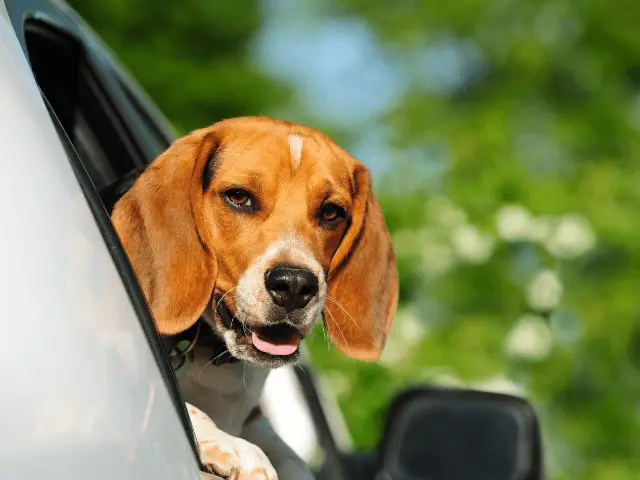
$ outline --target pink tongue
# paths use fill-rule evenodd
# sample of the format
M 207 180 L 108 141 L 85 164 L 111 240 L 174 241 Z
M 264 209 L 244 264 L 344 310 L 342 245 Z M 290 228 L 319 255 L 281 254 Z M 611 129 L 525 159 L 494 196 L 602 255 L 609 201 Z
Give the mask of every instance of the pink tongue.
M 299 335 L 293 335 L 283 343 L 276 344 L 271 341 L 262 338 L 252 331 L 251 339 L 254 346 L 261 351 L 273 355 L 279 355 L 284 356 L 293 354 L 297 349 L 299 345 L 300 339 Z

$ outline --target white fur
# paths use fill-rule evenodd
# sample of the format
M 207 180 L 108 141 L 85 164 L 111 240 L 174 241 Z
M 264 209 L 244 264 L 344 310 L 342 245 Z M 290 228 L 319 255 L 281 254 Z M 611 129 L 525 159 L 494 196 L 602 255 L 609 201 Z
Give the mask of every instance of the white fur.
M 289 135 L 288 138 L 289 148 L 291 157 L 291 161 L 294 168 L 295 169 L 300 165 L 302 156 L 303 142 L 303 138 L 298 135 Z
M 246 362 L 240 362 L 231 364 L 215 365 L 211 364 L 211 349 L 196 347 L 193 362 L 183 377 L 179 379 L 180 389 L 186 402 L 196 405 L 221 429 L 230 435 L 239 436 L 242 430 L 243 423 L 253 408 L 259 404 L 260 398 L 269 370 Z
M 266 418 L 262 417 L 244 425 L 249 413 L 259 404 L 263 388 L 270 370 L 247 361 L 216 366 L 212 364 L 211 349 L 196 347 L 194 351 L 194 360 L 183 377 L 179 379 L 180 389 L 187 404 L 200 448 L 202 462 L 217 473 L 227 474 L 230 468 L 240 468 L 240 478 L 250 480 L 254 478 L 289 480 L 310 480 L 314 478 L 306 465 L 276 433 Z M 303 336 L 311 331 L 326 302 L 326 282 L 322 268 L 304 242 L 293 232 L 273 242 L 243 274 L 240 278 L 235 292 L 236 302 L 236 316 L 255 325 L 263 322 L 272 300 L 264 284 L 264 273 L 276 263 L 282 262 L 308 269 L 318 277 L 318 293 L 308 306 L 290 313 L 289 315 L 300 315 L 296 321 Z M 235 343 L 233 332 L 227 331 L 223 333 L 228 350 L 237 357 L 242 358 Z M 206 312 L 204 316 L 210 324 L 214 324 Z M 260 473 L 264 468 L 267 476 Z
M 318 293 L 305 308 L 291 313 L 295 315 L 300 315 L 304 317 L 300 325 L 300 330 L 303 335 L 307 335 L 313 327 L 325 304 L 327 287 L 323 269 L 305 243 L 294 233 L 290 233 L 273 242 L 240 277 L 235 293 L 236 299 L 236 315 L 249 323 L 258 324 L 266 317 L 266 309 L 271 305 L 272 300 L 264 285 L 264 276 L 266 271 L 273 266 L 273 260 L 277 257 L 278 261 L 295 265 L 301 268 L 306 268 L 316 275 L 318 279 Z
M 264 385 L 270 370 L 244 362 L 216 366 L 211 364 L 210 349 L 196 347 L 193 364 L 179 381 L 200 449 L 202 463 L 217 472 L 224 473 L 225 469 L 238 468 L 248 479 L 313 480 L 313 476 L 306 465 L 275 432 L 264 416 L 245 425 L 243 424 L 254 407 L 258 406 Z M 270 476 L 251 476 L 255 470 L 263 467 Z M 224 458 L 216 458 L 216 452 L 228 453 Z M 201 409 L 192 406 L 197 404 Z
M 241 438 L 232 436 L 219 429 L 213 421 L 203 412 L 187 402 L 186 404 L 198 443 L 202 464 L 214 473 L 227 476 L 236 468 L 241 478 L 252 478 L 270 480 L 278 480 L 278 475 L 264 452 L 258 447 Z

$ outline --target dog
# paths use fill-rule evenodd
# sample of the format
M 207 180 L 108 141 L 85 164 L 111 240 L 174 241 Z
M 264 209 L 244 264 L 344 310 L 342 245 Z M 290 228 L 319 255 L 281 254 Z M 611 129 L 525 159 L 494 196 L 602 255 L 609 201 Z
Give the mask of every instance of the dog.
M 309 469 L 277 435 L 258 407 L 261 391 L 270 369 L 298 361 L 301 342 L 322 318 L 329 339 L 344 354 L 360 360 L 375 360 L 381 355 L 398 302 L 398 278 L 393 248 L 380 206 L 372 192 L 371 176 L 367 168 L 324 134 L 309 127 L 265 117 L 241 117 L 221 121 L 180 138 L 150 164 L 115 205 L 111 219 L 136 274 L 160 334 L 166 338 L 191 332 L 191 364 L 179 381 L 199 446 L 202 463 L 213 473 L 223 476 L 235 475 L 240 479 L 313 479 Z

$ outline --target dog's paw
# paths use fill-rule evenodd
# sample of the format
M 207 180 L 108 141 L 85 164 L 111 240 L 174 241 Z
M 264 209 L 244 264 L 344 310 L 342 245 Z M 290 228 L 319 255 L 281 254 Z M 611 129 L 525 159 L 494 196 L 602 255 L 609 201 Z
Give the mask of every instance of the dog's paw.
M 224 434 L 218 438 L 207 441 L 199 442 L 201 450 L 200 454 L 202 463 L 209 472 L 225 477 L 235 478 L 239 480 L 277 480 L 278 476 L 270 461 L 261 449 L 243 439 Z
M 201 462 L 209 472 L 233 480 L 277 480 L 278 476 L 270 461 L 260 448 L 245 440 L 229 435 L 218 428 L 209 416 L 195 407 L 187 403 L 187 408 L 200 451 Z

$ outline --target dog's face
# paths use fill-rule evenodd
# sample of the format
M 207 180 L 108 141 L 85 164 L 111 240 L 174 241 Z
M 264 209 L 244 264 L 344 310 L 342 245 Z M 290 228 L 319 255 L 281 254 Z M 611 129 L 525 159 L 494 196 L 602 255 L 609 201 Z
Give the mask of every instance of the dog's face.
M 224 316 L 217 315 L 216 326 L 223 335 L 231 354 L 242 359 L 255 359 L 267 363 L 289 361 L 295 358 L 300 339 L 309 333 L 324 309 L 327 293 L 327 274 L 333 257 L 347 228 L 347 215 L 352 209 L 350 170 L 344 159 L 335 156 L 327 143 L 312 136 L 278 131 L 276 135 L 269 131 L 260 132 L 253 125 L 234 131 L 239 137 L 253 139 L 247 142 L 226 142 L 210 157 L 204 191 L 207 215 L 211 220 L 209 227 L 215 244 L 218 272 L 213 298 L 218 310 L 226 308 L 232 313 L 233 321 L 224 323 Z
M 382 350 L 396 306 L 398 287 L 394 256 L 381 212 L 372 194 L 368 170 L 324 135 L 310 128 L 265 118 L 242 118 L 223 121 L 179 139 L 147 169 L 114 208 L 113 222 L 138 276 L 161 333 L 174 334 L 189 328 L 203 313 L 235 357 L 270 367 L 297 360 L 299 341 L 311 331 L 317 319 L 324 313 L 328 334 L 342 351 L 357 358 L 376 358 Z

